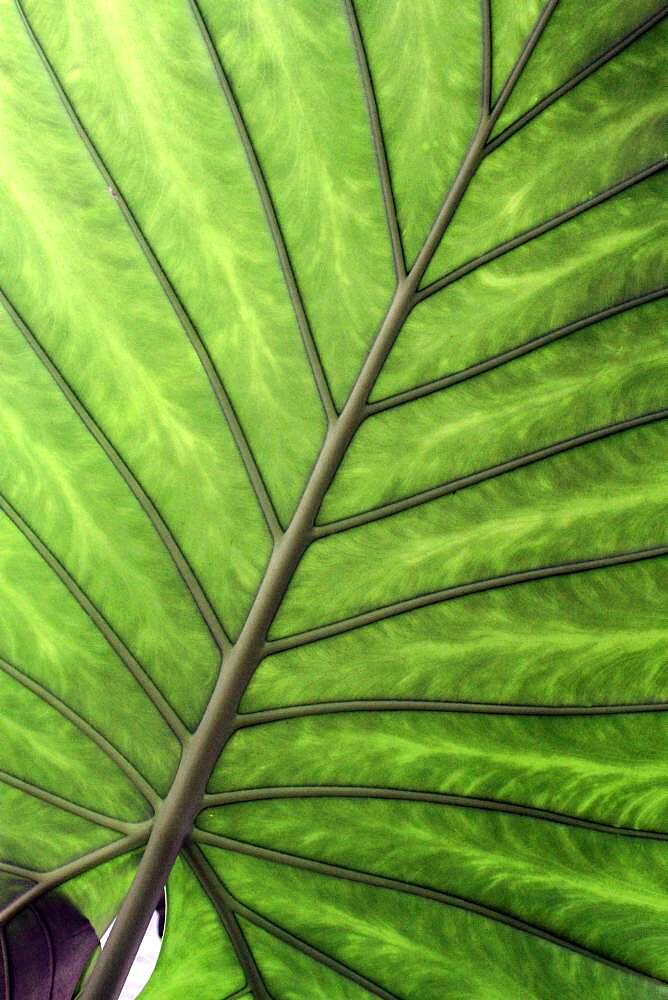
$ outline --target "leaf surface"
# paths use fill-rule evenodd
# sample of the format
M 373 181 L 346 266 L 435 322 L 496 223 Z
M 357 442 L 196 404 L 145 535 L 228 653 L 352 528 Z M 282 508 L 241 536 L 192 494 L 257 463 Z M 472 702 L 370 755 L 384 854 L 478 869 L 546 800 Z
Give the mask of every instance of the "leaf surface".
M 100 935 L 117 913 L 110 940 L 83 987 L 84 1000 L 115 998 L 166 880 L 166 937 L 145 1000 L 278 1000 L 598 997 L 629 1000 L 667 995 L 666 805 L 666 425 L 660 68 L 667 24 L 653 2 L 408 3 L 404 0 L 156 1 L 3 0 L 0 120 L 0 433 L 0 751 L 2 924 L 12 935 L 32 913 L 66 899 Z M 5 972 L 5 1000 L 30 1000 Z

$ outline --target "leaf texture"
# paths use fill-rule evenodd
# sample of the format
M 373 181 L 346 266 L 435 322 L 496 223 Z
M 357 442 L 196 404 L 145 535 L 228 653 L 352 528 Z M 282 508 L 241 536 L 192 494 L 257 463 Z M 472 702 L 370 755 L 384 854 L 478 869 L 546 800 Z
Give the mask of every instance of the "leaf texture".
M 666 20 L 656 2 L 445 0 L 220 1 L 1 0 L 0 205 L 0 750 L 2 929 L 5 1000 L 31 1000 L 30 986 L 12 985 L 7 941 L 58 901 L 82 913 L 99 937 L 116 915 L 109 942 L 82 987 L 82 1000 L 115 999 L 166 881 L 166 937 L 145 1000 L 363 1000 L 654 998 L 668 995 L 666 536 L 664 169 L 660 91 Z

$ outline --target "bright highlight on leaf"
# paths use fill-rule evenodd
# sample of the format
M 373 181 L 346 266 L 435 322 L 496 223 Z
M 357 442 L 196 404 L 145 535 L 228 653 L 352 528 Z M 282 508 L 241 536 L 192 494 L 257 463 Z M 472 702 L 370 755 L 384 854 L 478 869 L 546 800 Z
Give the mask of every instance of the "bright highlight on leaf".
M 666 436 L 661 88 L 667 24 L 655 0 L 463 0 L 153 0 L 0 0 L 0 799 L 0 996 L 5 1000 L 116 1000 L 167 881 L 168 915 L 160 957 L 141 1000 L 441 1000 L 654 999 L 668 990 L 668 659 L 666 655 Z M 39 968 L 25 966 L 26 945 L 39 937 Z M 116 922 L 104 950 L 81 974 L 112 919 Z

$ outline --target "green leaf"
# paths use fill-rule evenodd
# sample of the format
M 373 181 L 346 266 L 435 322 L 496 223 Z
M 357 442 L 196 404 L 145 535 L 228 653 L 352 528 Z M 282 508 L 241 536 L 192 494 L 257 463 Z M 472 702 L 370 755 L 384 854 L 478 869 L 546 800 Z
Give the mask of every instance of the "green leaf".
M 366 0 L 154 0 L 1 0 L 0 237 L 0 798 L 0 942 L 4 956 L 30 908 L 63 897 L 109 940 L 82 987 L 82 1000 L 116 999 L 166 881 L 167 932 L 145 1000 L 363 1000 L 654 998 L 668 995 L 666 563 L 665 282 L 661 240 L 665 153 L 659 132 L 664 10 L 649 2 Z M 0 993 L 19 1000 L 8 962 L 2 959 Z

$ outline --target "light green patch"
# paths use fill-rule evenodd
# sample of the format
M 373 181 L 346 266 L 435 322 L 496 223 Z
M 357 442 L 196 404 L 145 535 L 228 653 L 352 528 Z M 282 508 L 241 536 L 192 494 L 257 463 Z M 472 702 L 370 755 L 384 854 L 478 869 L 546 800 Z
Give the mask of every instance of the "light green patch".
M 243 109 L 251 137 L 271 184 L 272 195 L 335 399 L 341 406 L 392 295 L 391 257 L 364 98 L 343 3 L 296 0 L 287 5 L 248 0 L 241 6 L 234 0 L 202 3 L 215 41 Z
M 443 197 L 453 180 L 469 142 L 480 112 L 481 29 L 479 4 L 471 3 L 445 7 L 436 0 L 422 0 L 420 4 L 407 5 L 400 0 L 364 0 L 358 5 L 361 26 L 370 62 L 374 69 L 374 84 L 382 122 L 407 262 L 412 264 L 423 243 Z
M 245 711 L 329 701 L 384 698 L 538 705 L 606 705 L 668 701 L 668 675 L 665 650 L 668 645 L 668 617 L 665 612 L 665 590 L 668 585 L 668 560 L 657 560 L 599 570 L 591 574 L 574 574 L 476 594 L 417 610 L 266 658 L 255 673 L 241 704 Z
M 661 56 L 665 49 L 668 27 L 664 21 L 562 98 L 484 159 L 427 271 L 423 284 L 427 284 L 480 254 L 627 179 L 665 157 L 662 111 L 653 96 L 661 90 Z M 556 146 L 571 152 L 560 159 L 557 171 L 548 152 Z
M 591 0 L 587 7 L 587 31 L 581 31 L 583 12 L 580 0 L 559 0 L 547 24 L 540 41 L 513 91 L 506 107 L 498 122 L 495 132 L 500 131 L 527 110 L 596 60 L 660 9 L 656 0 L 636 0 L 632 3 L 622 0 Z M 516 33 L 525 8 L 541 6 L 531 2 L 512 4 L 518 13 L 505 16 L 502 30 L 509 33 L 510 24 Z M 493 0 L 493 7 L 500 3 L 508 0 Z M 499 48 L 503 48 L 503 40 L 499 38 Z M 528 25 L 524 19 L 524 31 Z
M 276 800 L 223 807 L 201 815 L 197 823 L 205 829 L 231 838 L 292 854 L 437 889 L 462 898 L 473 898 L 502 912 L 518 915 L 559 935 L 573 934 L 578 940 L 599 952 L 611 949 L 629 964 L 652 969 L 655 975 L 666 976 L 668 967 L 657 928 L 668 918 L 668 859 L 664 844 L 654 841 L 639 846 L 634 838 L 596 832 L 528 817 L 453 806 L 350 797 Z
M 565 813 L 612 824 L 667 832 L 666 811 L 668 804 L 668 719 L 660 713 L 596 717 L 506 716 L 402 711 L 351 713 L 294 719 L 250 728 L 235 734 L 211 778 L 211 791 L 259 787 L 303 785 L 352 785 L 413 789 L 492 798 Z
M 574 999 L 585 994 L 617 1000 L 654 1000 L 666 991 L 637 977 L 606 966 L 473 913 L 384 889 L 375 889 L 212 849 L 210 856 L 234 891 L 264 915 L 399 997 L 447 997 L 505 1000 L 517 990 L 519 968 L 522 995 L 533 1000 L 547 1000 L 555 995 Z

